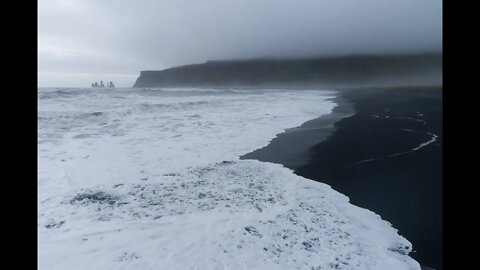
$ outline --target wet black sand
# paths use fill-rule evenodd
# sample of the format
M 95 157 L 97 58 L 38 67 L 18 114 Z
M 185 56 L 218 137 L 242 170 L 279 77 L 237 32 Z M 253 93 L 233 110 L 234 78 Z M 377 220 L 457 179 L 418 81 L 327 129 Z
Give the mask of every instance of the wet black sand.
M 305 164 L 310 160 L 311 156 L 309 152 L 311 148 L 330 137 L 336 129 L 335 123 L 344 118 L 352 116 L 355 112 L 351 103 L 340 95 L 332 99 L 337 105 L 330 114 L 305 122 L 299 127 L 291 128 L 280 134 L 274 139 L 267 146 L 242 156 L 241 159 L 256 159 L 262 161 L 277 163 L 293 169 L 301 166 Z
M 426 87 L 407 87 L 409 88 L 362 89 L 342 90 L 334 114 L 308 122 L 294 132 L 287 132 L 279 135 L 270 145 L 242 157 L 284 164 L 294 170 L 296 174 L 331 185 L 336 190 L 348 196 L 353 204 L 372 210 L 390 223 L 413 244 L 414 253 L 409 254 L 422 265 L 443 270 L 442 256 L 442 88 Z M 435 141 L 415 151 L 412 150 L 433 139 L 433 133 L 437 136 Z M 352 104 L 355 114 L 349 117 Z

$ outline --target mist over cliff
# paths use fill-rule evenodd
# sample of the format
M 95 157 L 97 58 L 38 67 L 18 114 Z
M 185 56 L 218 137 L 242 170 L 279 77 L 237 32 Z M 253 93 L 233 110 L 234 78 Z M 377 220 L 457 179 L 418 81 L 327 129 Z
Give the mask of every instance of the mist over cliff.
M 357 55 L 315 58 L 291 59 L 262 59 L 240 60 L 210 61 L 205 63 L 181 66 L 158 71 L 142 71 L 133 87 L 342 87 L 365 86 L 404 85 L 419 85 L 442 84 L 442 55 L 438 53 L 429 53 L 427 54 L 399 55 Z

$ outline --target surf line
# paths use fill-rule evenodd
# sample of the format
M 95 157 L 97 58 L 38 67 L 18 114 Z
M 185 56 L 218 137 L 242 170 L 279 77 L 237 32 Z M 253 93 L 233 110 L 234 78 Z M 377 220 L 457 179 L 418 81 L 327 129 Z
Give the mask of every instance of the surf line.
M 378 160 L 390 158 L 398 156 L 407 154 L 421 149 L 436 141 L 438 137 L 436 134 L 428 132 L 423 132 L 426 134 L 430 135 L 431 139 L 427 141 L 422 143 L 416 147 L 408 151 L 401 152 L 389 155 L 384 157 L 380 157 L 364 160 L 359 161 L 349 165 L 344 166 L 343 168 L 347 168 L 355 166 L 361 164 Z M 401 129 L 401 130 L 409 132 L 418 132 L 418 131 L 407 129 Z
M 402 119 L 416 121 L 422 123 L 424 125 L 426 125 L 426 121 L 422 119 L 407 117 L 389 117 L 391 118 L 398 119 Z

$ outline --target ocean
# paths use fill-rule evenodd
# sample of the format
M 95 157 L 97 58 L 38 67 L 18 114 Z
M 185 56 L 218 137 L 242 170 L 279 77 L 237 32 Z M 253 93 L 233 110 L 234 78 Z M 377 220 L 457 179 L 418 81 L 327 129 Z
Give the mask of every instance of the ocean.
M 281 165 L 255 160 L 240 160 L 240 156 L 266 146 L 278 134 L 312 119 L 331 113 L 336 105 L 333 99 L 338 92 L 325 90 L 191 89 L 140 89 L 38 88 L 38 223 L 39 269 L 112 269 L 403 269 L 420 269 L 419 264 L 407 255 L 412 249 L 410 242 L 398 234 L 396 229 L 373 212 L 350 204 L 348 197 L 333 190 L 327 185 L 294 174 L 292 170 Z

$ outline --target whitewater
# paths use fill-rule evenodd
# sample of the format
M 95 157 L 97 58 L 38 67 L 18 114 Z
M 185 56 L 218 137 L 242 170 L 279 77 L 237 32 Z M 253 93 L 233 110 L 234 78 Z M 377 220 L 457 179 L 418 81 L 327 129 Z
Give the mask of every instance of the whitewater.
M 155 89 L 116 89 L 38 88 L 38 269 L 379 269 L 420 269 L 419 264 L 407 255 L 412 251 L 412 244 L 374 212 L 349 204 L 349 198 L 326 185 L 298 176 L 282 165 L 251 160 L 239 160 L 240 156 L 267 145 L 278 134 L 314 118 L 331 113 L 336 104 L 332 100 L 338 92 L 321 90 Z

